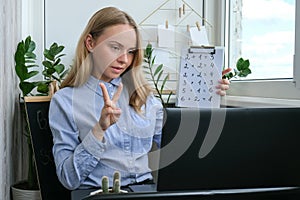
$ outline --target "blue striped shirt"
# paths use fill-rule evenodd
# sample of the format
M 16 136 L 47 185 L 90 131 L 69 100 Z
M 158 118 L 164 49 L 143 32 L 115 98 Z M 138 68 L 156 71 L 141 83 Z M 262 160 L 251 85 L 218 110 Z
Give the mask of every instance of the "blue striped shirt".
M 103 106 L 103 97 L 101 89 L 99 85 L 101 81 L 91 76 L 87 82 L 81 87 L 67 87 L 57 91 L 50 102 L 49 119 L 49 123 L 53 136 L 53 152 L 58 178 L 65 187 L 71 190 L 81 188 L 101 187 L 101 182 L 102 176 L 108 176 L 110 181 L 110 186 L 112 186 L 113 173 L 118 170 L 121 174 L 121 185 L 126 185 L 141 182 L 147 179 L 152 179 L 151 170 L 148 165 L 148 153 L 151 149 L 153 141 L 160 147 L 160 142 L 163 119 L 163 110 L 161 102 L 155 97 L 151 95 L 147 98 L 146 105 L 142 106 L 142 114 L 136 113 L 133 108 L 129 106 L 129 95 L 125 85 L 116 106 L 121 108 L 122 112 L 121 116 L 117 123 L 109 127 L 105 132 L 103 141 L 100 141 L 93 135 L 92 130 L 100 118 L 101 111 Z M 121 81 L 121 78 L 117 78 L 108 83 L 104 82 L 111 99 L 116 90 Z

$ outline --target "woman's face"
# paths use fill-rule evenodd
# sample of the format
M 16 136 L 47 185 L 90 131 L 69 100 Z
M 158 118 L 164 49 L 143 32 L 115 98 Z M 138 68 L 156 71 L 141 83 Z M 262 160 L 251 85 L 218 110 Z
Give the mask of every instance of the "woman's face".
M 108 82 L 115 78 L 119 77 L 131 64 L 134 58 L 134 54 L 136 50 L 137 46 L 137 38 L 136 33 L 132 26 L 125 24 L 119 24 L 121 25 L 116 25 L 106 28 L 102 34 L 95 40 L 89 35 L 86 40 L 86 46 L 88 50 L 92 53 L 93 64 L 94 64 L 93 68 L 92 75 L 101 80 Z

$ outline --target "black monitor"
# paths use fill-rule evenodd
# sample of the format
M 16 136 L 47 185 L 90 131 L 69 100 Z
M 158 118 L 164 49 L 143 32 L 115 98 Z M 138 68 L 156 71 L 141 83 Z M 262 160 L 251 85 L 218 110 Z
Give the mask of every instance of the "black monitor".
M 165 111 L 165 123 L 163 128 L 162 143 L 162 148 L 160 154 L 160 169 L 158 170 L 157 191 L 208 190 L 274 188 L 300 187 L 300 108 L 219 108 L 215 109 L 181 108 L 167 108 Z

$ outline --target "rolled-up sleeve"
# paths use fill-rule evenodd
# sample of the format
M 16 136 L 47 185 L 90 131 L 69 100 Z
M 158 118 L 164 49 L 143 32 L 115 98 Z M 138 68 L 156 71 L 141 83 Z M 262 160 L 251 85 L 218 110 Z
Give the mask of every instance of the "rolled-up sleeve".
M 156 118 L 155 127 L 154 133 L 153 140 L 156 144 L 159 149 L 161 146 L 161 138 L 163 122 L 163 117 L 164 113 L 162 104 L 161 103 L 156 97 L 152 96 L 152 101 L 153 107 L 157 108 L 156 109 L 156 114 L 154 117 Z

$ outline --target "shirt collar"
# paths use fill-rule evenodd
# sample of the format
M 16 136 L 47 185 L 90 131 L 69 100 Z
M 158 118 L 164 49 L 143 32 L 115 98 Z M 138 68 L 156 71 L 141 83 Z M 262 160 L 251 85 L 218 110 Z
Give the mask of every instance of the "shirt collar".
M 99 85 L 100 83 L 104 83 L 107 88 L 108 88 L 110 84 L 111 85 L 115 87 L 118 87 L 120 85 L 121 81 L 121 77 L 116 78 L 111 80 L 110 82 L 106 82 L 98 79 L 91 75 L 86 83 L 87 87 L 94 91 L 98 94 L 102 96 L 102 91 Z

